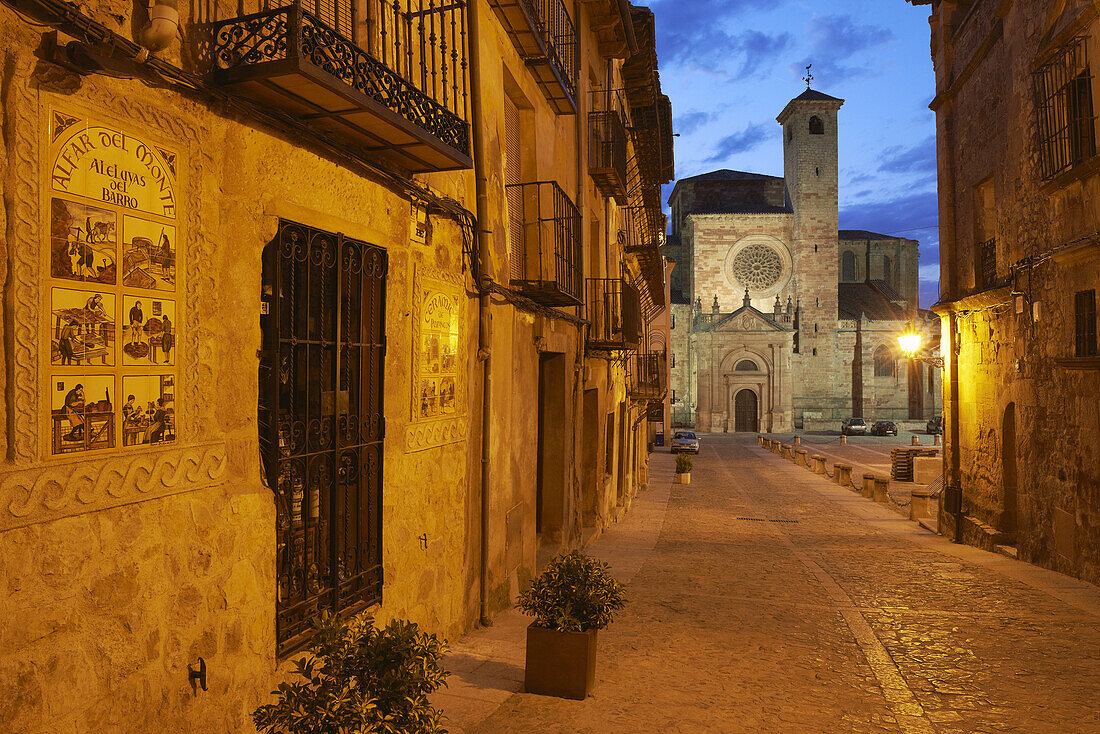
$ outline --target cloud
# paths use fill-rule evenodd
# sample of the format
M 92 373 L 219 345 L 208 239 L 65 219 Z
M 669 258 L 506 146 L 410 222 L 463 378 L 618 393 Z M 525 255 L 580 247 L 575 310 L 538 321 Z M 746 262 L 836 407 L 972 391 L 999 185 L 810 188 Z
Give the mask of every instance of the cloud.
M 774 61 L 794 45 L 794 38 L 789 32 L 773 36 L 756 31 L 747 31 L 736 38 L 731 48 L 726 48 L 723 56 L 728 57 L 731 50 L 735 49 L 745 56 L 735 76 L 735 80 L 740 80 L 759 75 L 762 72 L 771 71 L 774 67 Z
M 704 160 L 707 163 L 724 161 L 732 156 L 753 150 L 768 139 L 771 132 L 771 126 L 762 123 L 749 126 L 741 131 L 727 136 L 719 140 L 712 155 Z
M 734 80 L 748 78 L 774 66 L 774 61 L 794 44 L 794 38 L 789 32 L 772 35 L 756 30 L 734 31 L 746 26 L 737 20 L 745 13 L 758 10 L 774 10 L 785 3 L 774 0 L 654 0 L 648 4 L 655 14 L 657 47 L 662 67 L 666 68 L 678 64 L 720 73 Z
M 933 134 L 921 142 L 909 148 L 901 146 L 890 147 L 883 151 L 882 156 L 883 160 L 878 169 L 880 172 L 895 173 L 933 173 L 937 171 L 936 148 L 936 136 Z
M 938 263 L 919 266 L 918 273 L 919 281 L 923 283 L 932 282 L 938 284 L 940 276 L 940 267 Z
M 851 16 L 836 15 L 814 16 L 807 25 L 807 36 L 810 41 L 810 56 L 790 65 L 789 69 L 800 77 L 805 74 L 807 64 L 811 64 L 815 79 L 825 86 L 833 88 L 842 81 L 869 73 L 871 68 L 848 63 L 851 58 L 859 53 L 894 40 L 896 36 L 888 28 L 867 24 L 857 24 Z
M 689 135 L 697 130 L 711 119 L 711 113 L 699 111 L 693 111 L 682 114 L 676 114 L 674 118 L 674 128 L 676 132 L 682 135 Z
M 938 224 L 938 196 L 935 190 L 916 193 L 908 193 L 886 201 L 863 202 L 845 206 L 840 211 L 840 227 L 846 229 L 863 229 L 885 234 L 898 233 L 902 236 L 920 240 L 929 240 L 928 233 L 936 234 L 936 229 L 922 229 Z

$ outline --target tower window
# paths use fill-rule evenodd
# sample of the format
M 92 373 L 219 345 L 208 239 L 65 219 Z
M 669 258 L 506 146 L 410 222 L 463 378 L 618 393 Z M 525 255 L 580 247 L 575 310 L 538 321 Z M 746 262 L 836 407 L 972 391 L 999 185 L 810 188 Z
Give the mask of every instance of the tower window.
M 854 282 L 856 279 L 856 256 L 854 252 L 850 251 L 843 252 L 841 263 L 842 281 L 847 282 Z
M 817 356 L 817 348 L 813 348 L 812 351 L 812 356 Z
M 809 123 L 809 133 L 812 135 L 823 135 L 825 131 L 824 128 L 824 124 L 821 118 L 815 115 L 810 118 Z
M 815 167 L 815 175 L 819 177 L 820 175 L 820 169 L 819 167 Z
M 788 127 L 787 132 L 787 141 L 789 142 L 794 139 L 793 138 L 794 131 L 793 127 Z

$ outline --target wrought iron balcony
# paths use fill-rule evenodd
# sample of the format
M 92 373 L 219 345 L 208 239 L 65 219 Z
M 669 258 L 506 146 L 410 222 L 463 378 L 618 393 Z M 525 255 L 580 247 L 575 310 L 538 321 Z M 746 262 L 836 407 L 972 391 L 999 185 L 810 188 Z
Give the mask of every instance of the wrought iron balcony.
M 490 0 L 490 4 L 521 57 L 525 59 L 537 82 L 553 108 L 560 114 L 576 114 L 577 40 L 574 25 L 562 0 Z
M 658 93 L 649 95 L 653 98 L 631 108 L 635 149 L 639 159 L 639 164 L 644 182 L 651 185 L 667 183 L 673 178 L 673 134 L 671 101 L 667 96 Z
M 663 352 L 649 352 L 632 355 L 629 366 L 629 377 L 628 390 L 630 398 L 649 401 L 662 397 L 667 389 L 667 358 Z
M 621 206 L 628 202 L 628 154 L 625 112 L 620 93 L 612 90 L 597 90 L 592 93 L 592 110 L 589 114 L 589 172 L 601 193 L 612 198 Z
M 587 346 L 590 350 L 611 352 L 636 350 L 642 340 L 643 328 L 639 292 L 632 284 L 620 278 L 587 278 L 585 300 L 587 319 L 590 323 Z
M 622 210 L 624 215 L 623 221 L 625 229 L 624 248 L 625 253 L 636 253 L 643 250 L 660 249 L 665 220 L 664 214 L 659 209 L 655 211 L 651 207 L 639 205 L 626 208 Z
M 374 153 L 413 173 L 470 168 L 471 164 L 468 114 L 466 0 L 367 0 L 365 23 L 355 24 L 350 0 L 313 0 L 241 16 L 213 24 L 215 80 L 248 98 L 293 115 L 317 131 L 354 148 Z
M 506 195 L 509 202 L 511 256 L 514 262 L 511 285 L 529 297 L 545 305 L 558 306 L 574 306 L 583 304 L 581 268 L 581 221 L 578 209 L 555 181 L 505 185 Z

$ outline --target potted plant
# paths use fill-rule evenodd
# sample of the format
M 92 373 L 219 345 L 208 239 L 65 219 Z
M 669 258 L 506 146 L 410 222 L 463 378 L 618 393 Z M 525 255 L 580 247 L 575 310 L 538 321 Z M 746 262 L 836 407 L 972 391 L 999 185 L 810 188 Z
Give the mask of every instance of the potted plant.
M 686 454 L 677 454 L 675 473 L 677 483 L 684 484 L 690 484 L 691 476 L 691 471 L 693 467 L 692 461 Z
M 447 676 L 440 663 L 447 644 L 434 635 L 422 633 L 414 622 L 393 620 L 384 629 L 376 629 L 370 616 L 360 614 L 344 622 L 330 612 L 322 615 L 314 624 L 316 630 L 306 656 L 296 661 L 296 672 L 302 681 L 281 683 L 272 693 L 278 697 L 275 703 L 260 706 L 253 714 L 254 723 L 262 734 L 326 734 L 332 732 L 377 732 L 381 734 L 446 734 L 441 725 L 443 713 L 430 705 L 426 696 L 444 684 Z
M 526 692 L 576 699 L 586 698 L 594 683 L 597 631 L 606 627 L 625 603 L 623 586 L 608 574 L 608 565 L 577 551 L 557 555 L 518 599 L 517 608 L 536 619 L 528 626 L 525 674 L 525 688 Z

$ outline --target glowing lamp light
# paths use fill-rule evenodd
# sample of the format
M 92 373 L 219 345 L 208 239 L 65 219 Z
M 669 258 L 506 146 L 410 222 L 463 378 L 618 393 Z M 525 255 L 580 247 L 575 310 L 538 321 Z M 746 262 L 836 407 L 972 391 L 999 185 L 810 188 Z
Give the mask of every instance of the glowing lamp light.
M 908 321 L 902 333 L 897 337 L 900 349 L 908 358 L 912 358 L 917 354 L 920 349 L 921 337 L 920 333 L 915 330 L 911 321 Z

